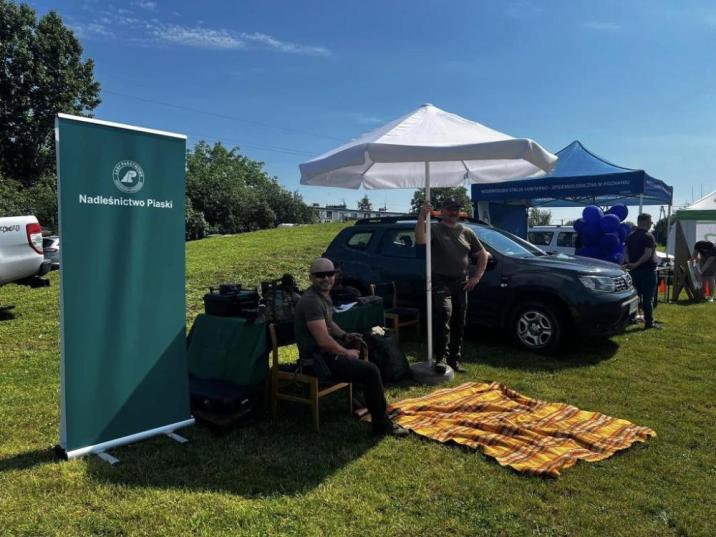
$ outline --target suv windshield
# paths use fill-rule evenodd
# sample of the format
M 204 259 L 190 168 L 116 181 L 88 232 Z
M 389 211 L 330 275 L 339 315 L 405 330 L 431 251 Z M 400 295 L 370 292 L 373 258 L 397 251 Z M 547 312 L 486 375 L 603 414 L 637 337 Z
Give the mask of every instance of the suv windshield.
M 542 256 L 547 255 L 544 251 L 514 235 L 498 229 L 485 226 L 468 224 L 478 236 L 479 240 L 503 255 L 510 256 Z

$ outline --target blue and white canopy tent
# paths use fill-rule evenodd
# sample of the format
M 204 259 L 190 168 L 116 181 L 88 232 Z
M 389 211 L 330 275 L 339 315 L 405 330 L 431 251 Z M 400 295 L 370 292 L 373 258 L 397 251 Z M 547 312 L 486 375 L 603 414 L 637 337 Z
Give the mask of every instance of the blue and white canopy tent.
M 638 206 L 641 213 L 643 205 L 668 205 L 670 215 L 674 189 L 662 181 L 651 176 L 643 170 L 626 168 L 612 163 L 591 152 L 577 140 L 556 153 L 559 158 L 551 173 L 542 176 L 502 182 L 480 182 L 472 185 L 472 199 L 481 218 L 488 219 L 494 224 L 526 237 L 526 207 L 574 207 L 590 205 L 607 206 L 618 204 Z M 523 218 L 524 223 L 515 221 Z

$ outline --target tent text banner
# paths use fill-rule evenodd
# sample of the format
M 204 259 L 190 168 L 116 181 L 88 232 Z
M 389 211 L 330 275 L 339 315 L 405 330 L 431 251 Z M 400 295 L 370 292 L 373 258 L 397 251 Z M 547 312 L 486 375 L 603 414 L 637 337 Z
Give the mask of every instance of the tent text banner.
M 69 459 L 174 430 L 194 423 L 190 416 L 185 341 L 185 259 L 184 226 L 185 136 L 61 114 L 56 119 L 59 212 L 62 243 L 61 278 L 61 407 L 60 446 Z

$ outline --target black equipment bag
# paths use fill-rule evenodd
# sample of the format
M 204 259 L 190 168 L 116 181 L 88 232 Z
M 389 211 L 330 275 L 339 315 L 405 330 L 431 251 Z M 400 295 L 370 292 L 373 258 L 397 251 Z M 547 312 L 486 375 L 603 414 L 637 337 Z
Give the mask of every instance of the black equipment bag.
M 217 413 L 232 414 L 239 412 L 249 413 L 253 406 L 251 400 L 251 390 L 246 387 L 237 385 L 231 382 L 215 379 L 200 379 L 196 377 L 190 376 L 189 381 L 190 400 L 192 409 L 199 408 Z
M 284 274 L 281 279 L 261 282 L 262 296 L 265 307 L 264 315 L 265 321 L 269 322 L 278 323 L 293 322 L 295 308 L 301 296 L 294 279 L 290 274 Z
M 384 382 L 397 382 L 402 380 L 412 378 L 412 373 L 406 355 L 400 348 L 390 330 L 385 330 L 385 336 L 374 335 L 369 332 L 363 336 L 368 346 L 369 356 L 369 360 L 375 364 L 379 369 Z
M 334 306 L 340 306 L 340 305 L 358 302 L 360 297 L 360 291 L 356 288 L 348 286 L 340 289 L 331 289 L 330 294 Z
M 223 430 L 249 422 L 256 412 L 258 400 L 260 402 L 260 388 L 254 387 L 240 386 L 230 382 L 214 379 L 201 379 L 191 376 L 189 377 L 190 404 L 193 414 L 197 419 L 213 428 Z
M 230 317 L 255 317 L 258 310 L 259 300 L 259 296 L 256 290 L 242 289 L 241 284 L 222 284 L 217 288 L 209 288 L 209 292 L 204 297 L 205 313 L 211 315 Z

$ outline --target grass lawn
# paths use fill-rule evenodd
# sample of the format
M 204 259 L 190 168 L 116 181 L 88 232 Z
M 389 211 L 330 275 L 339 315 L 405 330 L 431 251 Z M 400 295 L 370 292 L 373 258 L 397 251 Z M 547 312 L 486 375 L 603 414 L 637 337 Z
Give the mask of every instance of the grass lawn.
M 455 381 L 499 381 L 529 396 L 595 410 L 653 428 L 659 436 L 599 463 L 580 463 L 557 479 L 522 476 L 477 453 L 416 438 L 376 440 L 368 434 L 366 426 L 345 416 L 345 396 L 339 393 L 322 403 L 321 434 L 313 434 L 308 413 L 285 403 L 277 421 L 266 420 L 219 437 L 197 426 L 181 432 L 193 441 L 187 448 L 163 437 L 112 450 L 123 462 L 115 468 L 93 456 L 69 462 L 54 462 L 50 449 L 59 439 L 59 366 L 58 273 L 52 273 L 52 287 L 34 290 L 13 286 L 0 288 L 0 306 L 14 304 L 14 309 L 0 311 L 0 535 L 31 535 L 388 535 L 407 536 L 470 535 L 609 536 L 716 535 L 716 304 L 661 304 L 655 314 L 665 327 L 660 331 L 633 330 L 605 342 L 581 343 L 554 359 L 515 350 L 496 335 L 475 331 L 467 342 L 464 362 L 469 371 Z M 291 271 L 305 288 L 307 266 L 327 245 L 341 226 L 328 224 L 271 230 L 194 242 L 187 245 L 187 325 L 202 309 L 201 298 L 207 287 L 226 280 L 252 284 Z M 390 401 L 429 392 L 427 387 L 398 387 L 387 390 Z M 424 358 L 424 343 L 410 340 L 405 346 L 412 359 Z

